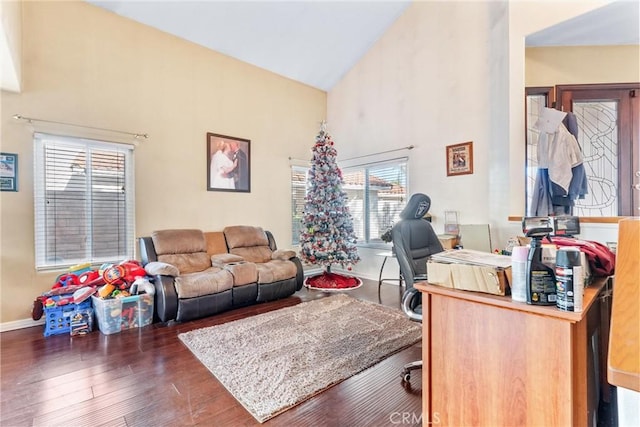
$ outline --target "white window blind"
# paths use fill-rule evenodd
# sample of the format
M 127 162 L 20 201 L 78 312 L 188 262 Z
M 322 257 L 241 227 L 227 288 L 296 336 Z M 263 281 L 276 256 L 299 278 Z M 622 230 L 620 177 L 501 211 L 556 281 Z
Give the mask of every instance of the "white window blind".
M 408 159 L 404 157 L 380 162 L 348 167 L 343 169 L 343 190 L 348 194 L 348 206 L 353 219 L 353 226 L 359 243 L 382 243 L 381 235 L 399 219 L 399 214 L 406 204 L 407 196 L 407 167 Z M 298 246 L 301 222 L 303 214 L 307 184 L 307 173 L 310 167 L 298 166 L 291 166 L 292 206 L 292 244 Z
M 305 205 L 305 199 L 307 183 L 307 174 L 310 168 L 306 166 L 297 166 L 293 165 L 291 168 L 292 214 L 292 245 L 296 246 L 300 244 L 299 239 L 302 223 L 303 213 Z
M 34 179 L 36 270 L 63 268 L 85 262 L 96 264 L 134 258 L 134 224 L 133 146 L 123 144 L 37 133 L 34 137 L 35 151 Z
M 343 189 L 348 195 L 350 212 L 353 217 L 354 227 L 359 243 L 381 243 L 381 235 L 396 222 L 399 220 L 399 214 L 406 204 L 407 196 L 407 158 L 402 158 L 381 162 L 350 167 L 343 170 Z

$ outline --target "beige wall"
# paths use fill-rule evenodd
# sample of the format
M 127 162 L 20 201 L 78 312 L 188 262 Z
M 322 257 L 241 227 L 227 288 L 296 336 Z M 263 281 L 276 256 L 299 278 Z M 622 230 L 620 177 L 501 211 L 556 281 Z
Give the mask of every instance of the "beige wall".
M 569 2 L 457 2 L 427 1 L 413 3 L 362 59 L 328 94 L 328 116 L 335 141 L 342 146 L 341 156 L 347 157 L 395 149 L 411 144 L 417 147 L 409 153 L 409 192 L 426 192 L 431 197 L 434 228 L 441 233 L 444 229 L 444 210 L 459 211 L 459 220 L 465 224 L 490 223 L 494 247 L 502 247 L 510 236 L 521 234 L 521 224 L 508 221 L 509 215 L 524 215 L 524 193 L 525 133 L 524 128 L 525 36 L 605 4 L 601 1 Z M 466 141 L 474 141 L 474 174 L 448 177 L 445 168 L 445 146 Z M 364 260 L 354 268 L 357 273 L 371 275 L 382 260 L 374 257 L 376 250 L 360 249 Z M 616 229 L 596 230 L 600 240 L 615 240 Z
M 273 231 L 280 247 L 287 247 L 290 240 L 290 186 L 289 157 L 308 158 L 320 121 L 326 117 L 326 93 L 238 61 L 125 19 L 84 2 L 23 2 L 23 85 L 21 93 L 1 92 L 1 151 L 19 154 L 19 193 L 0 192 L 1 235 L 0 284 L 1 323 L 29 318 L 31 303 L 36 296 L 50 288 L 59 273 L 37 273 L 34 268 L 33 155 L 31 126 L 11 118 L 13 114 L 110 129 L 148 133 L 151 138 L 140 142 L 135 151 L 136 213 L 136 236 L 146 235 L 154 229 L 189 227 L 215 230 L 231 224 L 256 224 Z M 206 132 L 211 132 L 251 139 L 251 193 L 206 192 Z M 79 129 L 67 128 L 75 134 Z
M 21 6 L 20 1 L 0 1 L 0 87 L 7 90 L 15 91 L 19 91 L 21 86 L 20 78 L 21 74 Z
M 584 46 L 562 47 L 539 47 L 526 49 L 525 72 L 526 87 L 543 86 L 553 86 L 561 84 L 583 84 L 636 82 L 640 81 L 640 46 L 634 45 L 627 45 L 623 46 Z
M 494 9 L 490 3 L 430 2 L 417 2 L 412 4 L 356 66 L 328 93 L 328 119 L 337 143 L 349 142 L 340 153 L 346 157 L 416 145 L 409 153 L 409 186 L 411 192 L 424 192 L 430 195 L 435 224 L 442 224 L 444 210 L 462 211 L 465 222 L 486 221 L 488 217 L 488 156 L 491 134 L 490 121 L 493 113 L 487 103 L 503 70 L 495 68 L 487 58 L 494 55 L 497 63 L 503 54 L 491 49 L 492 14 L 501 12 L 499 3 Z M 467 141 L 474 142 L 474 174 L 447 178 L 445 146 Z
M 444 232 L 444 211 L 449 210 L 459 211 L 461 223 L 472 224 L 493 222 L 491 210 L 500 209 L 499 221 L 504 223 L 508 215 L 504 200 L 499 197 L 508 190 L 508 180 L 504 178 L 508 165 L 509 146 L 506 131 L 508 105 L 507 6 L 501 2 L 414 2 L 351 71 L 328 94 L 328 118 L 337 143 L 347 143 L 341 152 L 346 158 L 361 154 L 397 149 L 412 144 L 417 148 L 405 153 L 409 155 L 409 192 L 426 192 L 432 199 L 431 211 L 436 232 Z M 448 177 L 446 171 L 446 146 L 473 140 L 474 174 Z M 356 273 L 374 269 L 382 260 L 376 258 L 372 264 L 361 263 L 355 266 Z M 361 253 L 374 252 L 363 249 Z

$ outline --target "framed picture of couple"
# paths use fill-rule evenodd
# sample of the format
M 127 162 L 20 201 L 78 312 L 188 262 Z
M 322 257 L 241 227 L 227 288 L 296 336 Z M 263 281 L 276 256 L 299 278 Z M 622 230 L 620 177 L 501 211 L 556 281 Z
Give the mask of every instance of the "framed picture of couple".
M 212 133 L 207 133 L 207 191 L 214 191 L 241 192 L 250 192 L 250 140 L 228 136 Z

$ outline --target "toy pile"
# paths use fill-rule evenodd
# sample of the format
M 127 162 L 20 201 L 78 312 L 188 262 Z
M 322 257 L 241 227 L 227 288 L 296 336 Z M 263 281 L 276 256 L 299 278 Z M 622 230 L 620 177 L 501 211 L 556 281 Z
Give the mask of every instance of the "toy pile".
M 144 269 L 137 260 L 129 260 L 116 264 L 104 264 L 97 270 L 92 269 L 90 263 L 80 264 L 70 267 L 67 272 L 57 277 L 56 281 L 52 288 L 35 299 L 32 310 L 32 319 L 39 320 L 46 312 L 45 336 L 69 332 L 74 335 L 74 331 L 80 334 L 90 331 L 92 314 L 90 296 L 96 295 L 103 299 L 123 298 L 142 292 L 149 294 L 154 294 L 154 287 L 148 280 Z M 78 328 L 73 328 L 73 320 L 78 324 Z
M 76 265 L 69 268 L 68 272 L 59 276 L 50 291 L 44 293 L 35 299 L 32 310 L 32 320 L 39 320 L 42 316 L 45 308 L 70 304 L 79 304 L 88 299 L 96 292 L 103 299 L 123 297 L 131 295 L 131 291 L 144 291 L 152 294 L 155 288 L 147 285 L 145 270 L 138 261 L 128 260 L 116 265 L 112 264 L 104 264 L 97 270 L 92 270 L 89 263 Z M 130 290 L 137 278 L 145 281 L 144 289 L 138 286 Z

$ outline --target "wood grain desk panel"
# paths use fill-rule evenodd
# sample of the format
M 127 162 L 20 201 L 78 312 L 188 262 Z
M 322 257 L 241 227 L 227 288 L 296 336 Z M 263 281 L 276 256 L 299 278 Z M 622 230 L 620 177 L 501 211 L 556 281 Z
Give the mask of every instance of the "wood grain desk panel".
M 593 408 L 588 407 L 587 376 L 588 322 L 596 297 L 607 280 L 600 279 L 586 289 L 584 303 L 585 310 L 580 313 L 567 313 L 553 307 L 535 306 L 514 302 L 508 297 L 462 291 L 421 283 L 415 285 L 423 294 L 423 425 L 570 425 L 587 425 L 587 420 L 593 416 Z
M 611 324 L 610 345 L 608 363 L 608 380 L 611 384 L 640 392 L 640 218 L 621 220 L 619 224 L 619 235 L 617 253 Z

